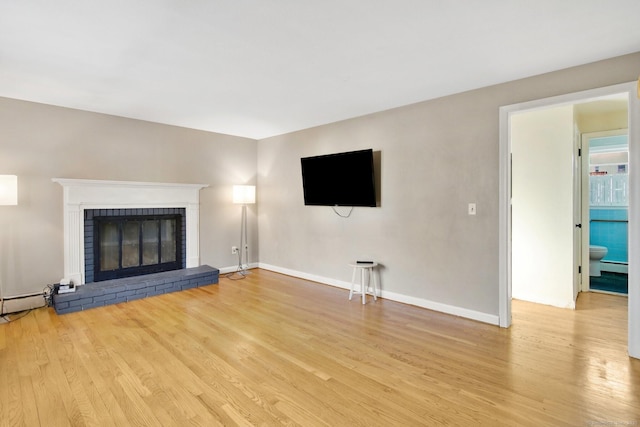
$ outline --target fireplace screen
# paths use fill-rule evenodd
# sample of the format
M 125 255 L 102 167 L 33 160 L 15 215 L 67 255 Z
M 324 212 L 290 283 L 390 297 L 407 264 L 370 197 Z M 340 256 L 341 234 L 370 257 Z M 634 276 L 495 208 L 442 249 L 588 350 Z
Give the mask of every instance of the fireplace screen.
M 181 219 L 179 215 L 155 215 L 157 216 L 94 217 L 94 262 L 97 264 L 94 271 L 95 281 L 173 270 L 181 268 L 181 234 L 180 229 Z

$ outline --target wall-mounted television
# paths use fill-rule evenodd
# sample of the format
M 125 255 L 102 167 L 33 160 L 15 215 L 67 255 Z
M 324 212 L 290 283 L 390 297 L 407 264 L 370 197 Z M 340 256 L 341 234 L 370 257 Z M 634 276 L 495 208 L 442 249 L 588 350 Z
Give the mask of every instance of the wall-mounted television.
M 305 205 L 330 206 L 376 207 L 376 194 L 373 153 L 372 149 L 301 158 L 304 199 Z

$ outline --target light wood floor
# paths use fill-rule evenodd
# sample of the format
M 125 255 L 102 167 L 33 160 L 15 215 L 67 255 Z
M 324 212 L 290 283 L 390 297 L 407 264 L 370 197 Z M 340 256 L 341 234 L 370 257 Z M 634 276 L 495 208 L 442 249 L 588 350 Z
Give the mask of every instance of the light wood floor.
M 0 426 L 122 426 L 251 425 L 354 426 L 485 425 L 489 426 L 640 425 L 640 361 L 627 357 L 626 298 L 600 294 L 582 294 L 576 311 L 513 301 L 514 325 L 508 330 L 385 300 L 362 305 L 357 298 L 348 302 L 348 291 L 256 269 L 243 281 L 220 280 L 220 284 L 62 316 L 47 308 L 35 310 L 14 322 L 0 325 Z

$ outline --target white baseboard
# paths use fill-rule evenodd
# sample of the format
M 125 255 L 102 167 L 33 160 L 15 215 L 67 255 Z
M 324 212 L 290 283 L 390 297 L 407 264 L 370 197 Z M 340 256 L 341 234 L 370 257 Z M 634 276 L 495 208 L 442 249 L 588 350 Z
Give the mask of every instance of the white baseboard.
M 572 300 L 564 300 L 549 298 L 541 298 L 540 296 L 533 294 L 528 294 L 524 293 L 522 294 L 512 295 L 513 299 L 545 305 L 561 308 L 571 309 L 575 309 L 575 302 Z
M 238 266 L 236 265 L 234 266 L 224 267 L 218 268 L 220 273 L 221 274 L 225 274 L 232 273 L 238 271 Z M 251 269 L 258 268 L 258 263 L 251 263 L 248 265 L 248 269 Z
M 381 297 L 387 299 L 439 312 L 457 316 L 494 325 L 499 325 L 499 316 L 489 314 L 436 302 L 393 292 L 381 290 Z M 352 283 L 316 275 L 262 263 L 258 263 L 258 267 L 267 270 L 291 276 L 324 284 L 345 289 L 350 289 Z

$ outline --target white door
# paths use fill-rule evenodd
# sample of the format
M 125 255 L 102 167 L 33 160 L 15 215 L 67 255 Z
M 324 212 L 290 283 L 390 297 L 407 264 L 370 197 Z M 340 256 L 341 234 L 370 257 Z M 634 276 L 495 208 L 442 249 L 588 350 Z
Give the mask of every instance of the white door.
M 576 126 L 574 132 L 574 146 L 573 169 L 574 201 L 573 205 L 574 221 L 574 242 L 573 246 L 574 260 L 574 277 L 573 296 L 574 308 L 578 294 L 582 288 L 583 269 L 582 266 L 582 231 L 583 227 L 582 204 L 582 161 L 581 157 L 583 152 L 581 137 L 579 130 Z M 588 156 L 588 151 L 584 154 Z
M 517 299 L 568 308 L 575 307 L 574 285 L 576 278 L 574 273 L 576 269 L 574 241 L 575 237 L 574 167 L 575 163 L 574 114 L 572 105 L 563 105 L 514 114 L 511 118 L 512 187 L 512 296 Z

